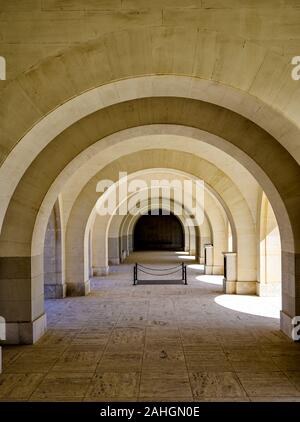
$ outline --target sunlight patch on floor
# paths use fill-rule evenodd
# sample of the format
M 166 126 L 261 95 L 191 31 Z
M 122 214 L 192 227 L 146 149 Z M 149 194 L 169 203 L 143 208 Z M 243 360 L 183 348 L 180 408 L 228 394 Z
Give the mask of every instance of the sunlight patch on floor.
M 201 271 L 204 271 L 204 265 L 202 264 L 187 264 L 187 267 L 190 269 Z
M 217 285 L 222 286 L 223 284 L 223 275 L 200 275 L 196 277 L 196 280 L 209 284 Z
M 218 296 L 214 299 L 217 304 L 226 308 L 236 311 L 253 315 L 279 319 L 280 318 L 281 302 L 281 298 L 277 297 L 266 297 L 235 295 L 229 295 L 227 294 Z

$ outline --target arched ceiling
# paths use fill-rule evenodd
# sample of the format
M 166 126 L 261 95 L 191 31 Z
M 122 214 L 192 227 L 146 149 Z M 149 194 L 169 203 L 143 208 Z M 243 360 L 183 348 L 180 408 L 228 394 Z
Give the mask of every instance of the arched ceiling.
M 204 183 L 201 188 L 201 192 L 196 192 L 194 186 L 192 191 L 188 191 L 184 192 L 184 181 L 190 181 L 194 182 L 198 181 L 197 177 L 179 170 L 167 168 L 151 168 L 139 171 L 132 173 L 127 177 L 128 187 L 132 181 L 137 181 L 145 182 L 147 187 L 138 190 L 133 192 L 127 192 L 126 196 L 120 200 L 118 193 L 119 185 L 119 181 L 113 184 L 111 188 L 106 191 L 105 199 L 111 195 L 115 196 L 115 207 L 111 215 L 107 216 L 110 222 L 114 216 L 117 215 L 125 201 L 128 206 L 128 211 L 132 212 L 135 202 L 140 200 L 141 204 L 150 203 L 150 209 L 152 204 L 153 199 L 157 207 L 161 207 L 167 209 L 166 206 L 172 206 L 175 213 L 174 204 L 179 205 L 180 211 L 184 213 L 190 224 L 200 226 L 203 224 L 205 216 L 218 209 L 223 224 L 228 221 L 233 222 L 232 217 L 228 208 L 223 206 L 224 204 L 214 190 Z M 161 190 L 157 191 L 155 190 L 151 191 L 153 180 L 162 181 L 168 181 L 172 187 L 173 181 L 180 182 L 183 189 L 178 196 L 171 187 L 169 194 Z M 102 206 L 106 207 L 104 196 L 99 193 L 100 196 L 92 212 L 100 210 Z M 197 217 L 194 210 L 190 207 L 192 203 L 192 208 L 197 206 L 199 213 Z M 165 207 L 158 201 L 167 200 Z M 140 193 L 145 194 L 146 200 Z M 108 232 L 108 226 L 105 231 Z M 184 203 L 186 199 L 188 203 Z M 235 226 L 233 230 L 235 233 Z
M 111 128 L 115 131 L 138 125 L 166 123 L 197 127 L 224 138 L 240 150 L 226 150 L 242 162 L 259 180 L 270 197 L 278 220 L 283 219 L 281 225 L 290 238 L 289 222 L 278 196 L 278 191 L 294 224 L 294 237 L 299 235 L 299 224 L 295 222 L 298 197 L 296 182 L 299 178 L 299 169 L 286 151 L 287 149 L 297 159 L 299 150 L 298 139 L 298 122 L 299 86 L 292 80 L 289 57 L 269 50 L 268 46 L 241 38 L 240 28 L 235 27 L 236 20 L 232 14 L 232 23 L 225 28 L 236 29 L 228 38 L 222 31 L 218 33 L 199 29 L 193 25 L 177 26 L 177 20 L 166 26 L 137 28 L 114 32 L 114 25 L 93 40 L 81 40 L 80 44 L 42 61 L 24 73 L 16 76 L 2 91 L 0 121 L 2 130 L 1 149 L 3 165 L 0 174 L 3 209 L 2 216 L 15 188 L 15 196 L 11 203 L 14 217 L 19 218 L 25 209 L 23 204 L 16 210 L 16 204 L 25 200 L 31 202 L 30 209 L 35 210 L 40 206 L 41 200 L 61 170 L 69 163 L 71 158 L 89 145 L 90 140 L 95 141 L 93 130 L 98 131 L 98 139 L 104 135 L 108 135 Z M 280 19 L 293 19 L 297 11 L 292 8 L 285 8 L 283 14 L 275 15 Z M 282 148 L 267 133 L 252 124 L 251 120 L 273 135 L 286 149 Z M 55 162 L 48 166 L 49 158 L 45 154 L 55 155 Z M 283 169 L 284 176 L 279 181 L 277 176 L 278 168 Z M 250 120 L 242 118 L 227 109 L 236 110 Z M 118 117 L 112 110 L 123 107 Z M 16 189 L 17 183 L 23 173 L 25 177 Z M 207 102 L 187 99 L 197 97 Z M 36 184 L 37 174 L 42 188 Z M 141 81 L 139 88 L 135 83 L 136 79 Z M 227 107 L 212 106 L 212 102 Z M 88 119 L 90 124 L 88 129 L 84 124 Z M 211 29 L 209 18 L 206 29 Z M 250 29 L 242 23 L 245 32 Z M 25 187 L 31 191 L 25 196 Z M 98 119 L 102 111 L 104 119 Z M 178 85 L 178 74 L 182 80 Z M 133 99 L 141 96 L 150 98 Z M 270 13 L 278 13 L 269 8 Z M 56 136 L 55 141 L 46 146 Z M 12 220 L 8 217 L 8 227 Z M 103 106 L 101 111 L 94 113 Z
M 34 159 L 51 140 L 77 121 L 86 116 L 100 109 L 122 102 L 138 98 L 162 96 L 198 99 L 202 101 L 206 101 L 221 105 L 234 111 L 252 120 L 275 136 L 294 157 L 299 163 L 300 159 L 296 130 L 291 132 L 291 142 L 287 141 L 289 132 L 287 122 L 282 122 L 282 116 L 263 106 L 257 98 L 230 87 L 199 79 L 181 76 L 159 76 L 152 77 L 140 77 L 133 79 L 116 82 L 93 89 L 77 96 L 58 107 L 52 112 L 43 117 L 19 142 L 16 141 L 13 149 L 0 167 L 0 189 L 3 202 L 7 202 L 21 177 L 26 169 Z M 6 111 L 7 106 L 2 109 L 2 113 Z M 5 151 L 7 144 L 1 149 Z M 1 140 L 5 141 L 4 133 Z
M 293 124 L 299 128 L 298 106 L 299 102 L 299 85 L 291 77 L 291 57 L 278 54 L 260 46 L 256 43 L 234 36 L 229 37 L 213 32 L 199 30 L 194 28 L 170 26 L 166 28 L 142 28 L 138 30 L 113 32 L 97 39 L 67 50 L 56 56 L 49 57 L 13 80 L 2 90 L 0 123 L 3 130 L 2 154 L 4 158 L 28 131 L 39 121 L 66 102 L 92 89 L 112 82 L 149 75 L 187 75 L 205 81 L 212 81 L 205 86 L 207 91 L 215 85 L 220 85 L 219 89 L 214 90 L 215 100 L 218 104 L 220 99 L 228 102 L 228 107 L 238 101 L 237 107 L 244 110 L 262 120 L 269 128 L 277 131 L 277 139 L 282 138 L 282 142 L 293 134 Z M 273 112 L 273 117 L 277 116 L 272 125 L 268 124 Z M 110 97 L 113 93 L 111 87 L 106 92 Z M 65 119 L 65 114 L 60 112 L 60 119 Z M 21 111 L 18 106 L 21 102 L 24 106 Z M 193 85 L 191 90 L 197 90 Z M 279 117 L 285 115 L 285 120 Z M 14 126 L 9 125 L 14 120 Z
M 43 150 L 27 172 L 15 192 L 15 199 L 10 203 L 11 217 L 11 222 L 15 219 L 21 219 L 26 207 L 30 207 L 30 214 L 35 209 L 39 208 L 46 193 L 56 178 L 75 156 L 100 139 L 111 134 L 128 128 L 152 124 L 178 124 L 182 126 L 194 127 L 216 135 L 217 146 L 232 155 L 245 165 L 252 174 L 257 178 L 268 195 L 272 204 L 278 220 L 284 218 L 284 210 L 278 195 L 278 191 L 289 211 L 290 218 L 294 218 L 298 212 L 295 207 L 296 192 L 298 187 L 299 166 L 295 163 L 283 147 L 264 131 L 249 121 L 235 113 L 218 106 L 203 102 L 188 99 L 167 97 L 147 98 L 134 101 L 129 101 L 103 109 L 86 117 L 73 125 L 56 138 Z M 17 229 L 14 223 L 9 223 L 1 238 L 6 242 L 10 227 L 14 226 L 13 230 Z M 281 223 L 285 226 L 285 236 L 289 238 L 288 222 Z M 283 176 L 278 174 L 278 167 L 285 168 Z M 288 241 L 291 246 L 291 236 Z M 31 187 L 29 194 L 27 188 Z
M 0 163 L 0 185 L 1 219 L 5 217 L 5 224 L 1 234 L 1 248 L 13 244 L 12 252 L 14 256 L 22 255 L 30 243 L 34 225 L 39 212 L 47 214 L 48 208 L 40 209 L 46 194 L 66 166 L 87 147 L 105 137 L 128 128 L 158 124 L 173 124 L 197 128 L 223 138 L 215 146 L 231 155 L 247 168 L 267 193 L 280 227 L 284 260 L 283 272 L 286 276 L 283 309 L 290 316 L 297 315 L 298 305 L 296 279 L 296 256 L 288 253 L 300 252 L 299 192 L 300 132 L 300 83 L 291 78 L 291 57 L 298 54 L 300 10 L 295 1 L 267 0 L 260 2 L 228 0 L 225 5 L 217 0 L 187 0 L 184 7 L 175 0 L 154 0 L 146 3 L 142 0 L 111 1 L 109 10 L 102 10 L 103 2 L 54 0 L 34 1 L 29 2 L 2 2 L 0 6 L 0 33 L 2 52 L 8 55 L 8 72 L 14 67 L 11 79 L 0 86 Z M 288 324 L 290 331 L 290 318 L 282 319 L 282 325 Z
M 223 173 L 235 183 L 247 202 L 253 216 L 254 221 L 256 219 L 257 203 L 257 198 L 259 186 L 251 174 L 240 164 L 230 156 L 212 145 L 200 140 L 205 138 L 208 142 L 215 136 L 196 129 L 173 125 L 150 125 L 150 126 L 134 128 L 124 131 L 108 137 L 108 139 L 98 142 L 83 152 L 86 161 L 82 162 L 84 157 L 77 156 L 74 164 L 76 171 L 68 181 L 64 187 L 63 192 L 65 221 L 67 221 L 69 213 L 73 203 L 80 191 L 90 178 L 99 171 L 99 169 L 112 160 L 133 152 L 151 149 L 165 149 L 184 152 L 186 151 L 210 162 L 221 170 L 220 176 L 221 178 Z M 198 137 L 197 140 L 194 138 L 197 133 Z
M 76 190 L 76 195 L 72 190 L 72 199 L 68 198 L 63 202 L 64 216 L 64 220 L 67 225 L 72 210 L 84 193 L 88 187 L 92 186 L 93 192 L 87 195 L 89 201 L 91 194 L 96 196 L 95 200 L 90 209 L 89 214 L 96 204 L 96 200 L 102 195 L 96 193 L 97 185 L 99 181 L 109 178 L 114 182 L 118 181 L 119 172 L 127 171 L 129 180 L 138 175 L 153 174 L 152 168 L 156 168 L 156 173 L 160 171 L 159 167 L 164 168 L 165 175 L 172 174 L 176 177 L 188 177 L 193 180 L 199 178 L 205 182 L 205 188 L 214 195 L 225 211 L 232 225 L 234 225 L 229 209 L 231 204 L 245 210 L 247 216 L 250 220 L 250 225 L 254 224 L 254 220 L 251 216 L 250 209 L 246 201 L 238 188 L 232 180 L 211 163 L 195 155 L 181 151 L 163 148 L 155 149 L 143 149 L 143 145 L 141 149 L 133 149 L 131 154 L 124 155 L 121 150 L 120 154 L 114 154 L 109 150 L 107 156 L 103 155 L 104 160 L 101 164 L 103 168 L 99 168 L 99 162 L 96 167 L 93 167 L 87 178 L 80 182 L 77 179 L 73 180 L 75 187 L 77 180 L 81 189 Z M 47 224 L 48 216 L 52 208 L 52 202 L 56 197 L 57 192 L 54 188 L 54 192 L 49 191 L 49 195 L 45 197 L 34 228 L 35 237 L 33 251 L 36 255 L 43 238 L 43 232 Z M 87 201 L 83 200 L 82 206 L 85 207 Z M 48 207 L 48 213 L 44 212 Z M 67 184 L 66 190 L 70 188 Z
M 244 40 L 266 48 L 281 55 L 286 54 L 297 54 L 300 35 L 296 24 L 299 20 L 299 3 L 295 0 L 265 0 L 261 1 L 247 0 L 240 1 L 232 0 L 221 1 L 217 0 L 151 0 L 111 0 L 107 1 L 79 0 L 33 0 L 21 1 L 11 0 L 7 2 L 1 2 L 1 30 L 2 54 L 6 56 L 10 67 L 10 80 L 49 56 L 62 55 L 69 49 L 76 45 L 94 41 L 112 32 L 119 31 L 125 45 L 130 39 L 129 29 L 134 33 L 142 30 L 145 35 L 152 29 L 156 37 L 149 40 L 155 46 L 159 41 L 162 31 L 169 40 L 170 48 L 174 37 L 174 27 L 178 26 L 177 30 L 182 37 L 189 30 L 204 30 L 207 34 L 207 41 L 203 48 L 211 48 L 216 44 L 223 42 L 225 49 L 227 41 L 236 38 L 236 48 Z M 179 47 L 186 47 L 188 42 L 180 39 Z M 191 44 L 194 40 L 191 36 L 188 40 Z M 157 51 L 155 56 L 159 56 L 161 51 Z

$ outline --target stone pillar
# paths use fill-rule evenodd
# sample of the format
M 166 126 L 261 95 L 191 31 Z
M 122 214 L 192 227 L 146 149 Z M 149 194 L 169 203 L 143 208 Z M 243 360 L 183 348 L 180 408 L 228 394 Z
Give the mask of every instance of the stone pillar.
M 66 285 L 63 280 L 62 263 L 62 236 L 60 224 L 59 212 L 55 207 L 52 211 L 48 223 L 45 237 L 44 248 L 44 293 L 46 299 L 55 299 L 64 298 L 66 295 Z
M 109 241 L 106 237 L 106 228 L 109 220 L 109 216 L 97 216 L 94 225 L 92 233 L 93 251 L 93 255 L 92 259 L 93 265 L 93 276 L 106 276 L 109 272 L 108 260 L 109 246 Z M 111 248 L 114 248 L 115 243 L 114 241 L 110 243 Z
M 15 257 L 0 257 L 0 315 L 6 320 L 6 338 L 5 343 L 10 344 L 33 344 L 43 335 L 46 329 L 46 316 L 44 312 L 44 294 L 43 271 L 43 255 L 23 257 L 21 256 Z
M 0 316 L 0 341 L 5 341 L 6 337 L 6 333 L 5 320 L 4 318 Z M 2 371 L 2 349 L 0 345 L 0 375 Z
M 207 244 L 211 244 L 211 239 L 210 237 L 206 237 L 202 236 L 202 232 L 201 231 L 200 246 L 200 264 L 205 264 L 205 245 Z
M 74 283 L 71 282 L 67 283 L 67 296 L 74 297 L 81 296 L 85 296 L 89 294 L 90 292 L 90 280 L 88 280 L 86 281 Z
M 195 259 L 197 263 L 201 263 L 201 241 L 200 234 L 199 236 L 196 232 L 195 239 L 196 242 L 195 247 Z
M 45 299 L 60 299 L 66 297 L 66 284 L 63 284 L 59 282 L 56 282 L 56 279 L 52 278 L 50 284 L 48 278 L 47 281 L 44 286 L 45 290 Z
M 204 245 L 204 262 L 205 274 L 209 275 L 213 274 L 213 245 L 209 244 L 205 244 L 207 245 Z
M 258 296 L 265 297 L 276 297 L 280 296 L 281 290 L 281 283 L 269 283 L 257 282 L 256 288 L 256 292 Z
M 133 236 L 134 235 L 130 234 L 128 236 L 128 245 L 129 253 L 133 252 Z
M 72 241 L 67 238 L 66 247 L 66 276 L 67 292 L 67 296 L 84 296 L 90 293 L 90 272 L 89 251 L 87 251 L 86 262 L 86 267 L 85 264 L 85 260 L 83 247 L 84 243 L 84 239 L 81 232 L 80 227 L 75 231 L 74 229 L 73 239 Z
M 93 266 L 93 276 L 97 277 L 98 276 L 105 276 L 109 274 L 109 266 Z
M 282 309 L 280 317 L 280 326 L 282 331 L 288 336 L 292 339 L 293 322 L 293 318 L 300 315 L 300 253 L 295 253 L 282 251 L 282 274 L 283 278 L 282 283 Z
M 224 274 L 223 285 L 224 293 L 229 294 L 235 294 L 236 292 L 237 274 L 237 254 L 234 252 L 225 252 L 223 253 L 224 257 Z
M 108 238 L 108 263 L 112 265 L 116 265 L 120 264 L 119 242 L 119 237 L 110 237 L 112 238 Z
M 88 267 L 89 275 L 88 273 L 89 278 L 93 277 L 93 268 L 92 264 L 93 260 L 92 253 L 92 233 L 90 230 L 89 234 L 88 245 Z
M 128 255 L 127 254 L 126 250 L 122 250 L 121 257 L 121 263 L 123 263 L 126 259 Z
M 258 226 L 258 235 L 259 247 L 257 273 L 258 276 L 256 293 L 260 296 L 275 296 L 279 297 L 281 293 L 281 280 L 282 276 L 281 255 L 281 244 L 279 228 L 277 222 L 274 212 L 269 201 L 265 194 L 263 194 L 261 202 L 260 219 Z
M 127 236 L 125 235 L 123 235 L 121 239 L 121 261 L 123 262 L 129 254 L 127 243 Z

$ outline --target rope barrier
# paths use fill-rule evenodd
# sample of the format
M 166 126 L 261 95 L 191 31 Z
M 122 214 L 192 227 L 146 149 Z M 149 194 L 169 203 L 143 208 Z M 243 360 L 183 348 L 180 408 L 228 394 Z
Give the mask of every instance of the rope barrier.
M 187 282 L 187 275 L 186 266 L 183 262 L 180 264 L 172 267 L 166 268 L 152 268 L 136 263 L 133 269 L 133 284 L 135 285 L 139 282 L 151 282 L 156 283 L 160 281 L 165 283 L 170 282 L 183 282 L 186 286 Z M 138 279 L 138 272 L 153 276 L 157 278 L 155 280 L 143 279 Z M 180 280 L 161 278 L 177 273 L 181 271 L 181 278 Z M 155 271 L 159 271 L 158 273 Z
M 178 273 L 178 272 L 182 270 L 180 269 L 178 269 L 178 270 L 164 274 L 160 274 L 161 276 L 165 276 Z M 150 275 L 156 276 L 158 275 L 154 273 L 150 273 L 141 269 L 139 269 L 140 272 Z
M 171 270 L 177 268 L 181 268 L 182 266 L 182 264 L 177 265 L 177 266 L 166 268 L 160 269 L 162 268 L 153 268 L 147 267 L 141 264 L 137 264 L 138 267 L 150 270 L 157 271 L 166 271 Z

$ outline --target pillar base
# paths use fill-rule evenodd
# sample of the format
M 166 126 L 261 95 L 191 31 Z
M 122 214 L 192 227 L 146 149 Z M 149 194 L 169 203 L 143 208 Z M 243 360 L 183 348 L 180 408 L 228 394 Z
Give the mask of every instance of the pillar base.
M 124 262 L 129 254 L 129 252 L 125 250 L 123 250 L 122 253 L 122 257 L 121 262 Z
M 293 338 L 293 330 L 294 326 L 292 323 L 293 318 L 289 316 L 289 315 L 282 311 L 280 313 L 280 328 L 282 332 L 292 340 L 295 341 L 299 342 L 300 340 L 300 339 Z M 296 331 L 299 333 L 299 330 Z
M 46 284 L 45 283 L 44 288 L 45 299 L 60 299 L 66 297 L 67 284 Z
M 236 284 L 236 294 L 243 295 L 256 295 L 256 281 L 237 281 Z
M 211 273 L 214 275 L 223 275 L 224 273 L 224 267 L 221 265 L 217 266 L 219 265 L 214 265 L 212 269 L 213 272 Z
M 213 266 L 205 265 L 204 268 L 204 273 L 207 275 L 212 275 L 213 273 Z
M 205 265 L 204 267 L 204 271 L 206 275 L 223 275 L 224 272 L 223 267 L 224 266 L 209 265 Z
M 229 281 L 224 278 L 223 281 L 223 290 L 225 294 L 236 294 L 236 281 Z
M 272 283 L 268 284 L 262 283 L 257 282 L 256 288 L 256 292 L 258 296 L 265 297 L 276 297 L 280 296 L 281 292 L 281 283 Z
M 108 275 L 109 271 L 109 266 L 96 266 L 98 267 L 93 267 L 93 274 L 95 277 L 100 276 L 104 276 Z
M 80 283 L 67 283 L 67 296 L 75 297 L 78 296 L 85 296 L 89 294 L 90 292 L 90 282 L 88 279 L 87 281 Z
M 256 295 L 256 286 L 257 282 L 247 281 L 231 281 L 224 278 L 223 281 L 223 290 L 225 294 L 229 294 L 248 295 Z
M 39 340 L 43 335 L 46 331 L 46 325 L 47 327 L 46 318 L 46 314 L 44 314 L 35 320 L 31 322 L 6 322 L 6 340 L 1 342 L 4 344 L 33 344 Z
M 120 259 L 118 258 L 109 258 L 109 264 L 112 265 L 119 265 L 120 263 Z

